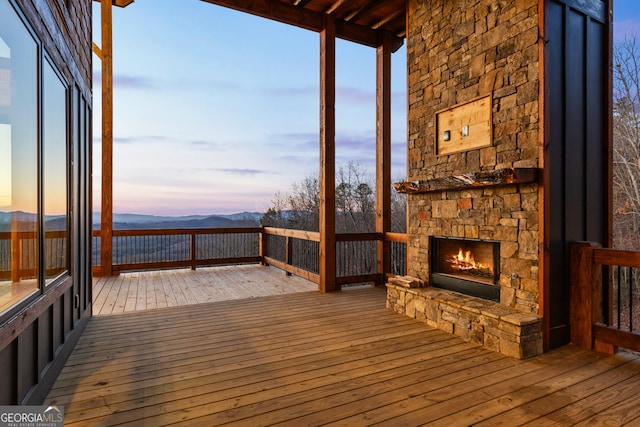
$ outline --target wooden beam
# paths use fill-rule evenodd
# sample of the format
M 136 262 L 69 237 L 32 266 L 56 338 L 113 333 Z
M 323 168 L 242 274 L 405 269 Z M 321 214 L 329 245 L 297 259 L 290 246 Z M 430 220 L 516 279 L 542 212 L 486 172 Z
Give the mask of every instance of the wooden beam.
M 381 45 L 376 48 L 376 232 L 383 234 L 390 231 L 391 225 L 391 50 L 389 37 L 384 37 Z M 377 244 L 377 272 L 383 280 L 386 273 L 390 272 L 391 260 L 391 244 L 382 238 Z
M 128 6 L 135 1 L 133 0 L 112 0 L 112 5 L 115 6 L 123 8 Z M 93 1 L 101 2 L 101 0 L 95 0 Z
M 533 183 L 537 182 L 538 176 L 538 168 L 508 168 L 487 172 L 469 173 L 460 175 L 416 181 L 398 183 L 394 184 L 395 189 L 400 193 L 423 193 L 474 188 L 480 188 L 492 186 L 500 186 L 504 185 Z
M 201 0 L 206 2 L 288 24 L 320 33 L 324 30 L 323 23 L 326 14 L 312 11 L 278 0 Z M 360 25 L 339 20 L 335 22 L 335 37 L 376 48 L 379 44 L 379 31 Z M 392 52 L 398 50 L 404 42 L 404 38 L 393 35 L 391 39 Z
M 385 0 L 369 0 L 359 8 L 355 10 L 344 18 L 347 21 L 355 21 L 360 17 L 367 12 L 375 9 L 379 7 L 385 3 Z
M 324 28 L 320 33 L 320 190 L 320 238 L 319 287 L 321 292 L 329 292 L 339 290 L 339 286 L 336 283 L 336 244 L 335 195 L 335 53 L 335 22 L 330 16 L 326 16 L 323 23 Z
M 113 176 L 113 71 L 112 48 L 112 3 L 104 0 L 101 4 L 102 74 L 102 159 L 101 214 L 101 244 L 100 248 L 101 258 L 101 275 L 112 276 L 112 262 L 113 204 L 112 184 Z
M 94 53 L 101 61 L 102 59 L 102 52 L 100 48 L 99 48 L 95 42 L 93 42 L 92 45 L 92 49 Z

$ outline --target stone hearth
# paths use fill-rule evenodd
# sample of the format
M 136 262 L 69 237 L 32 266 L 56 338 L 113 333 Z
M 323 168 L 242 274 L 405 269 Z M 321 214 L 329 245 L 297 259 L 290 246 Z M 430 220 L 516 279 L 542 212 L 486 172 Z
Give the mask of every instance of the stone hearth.
M 399 313 L 424 322 L 429 325 L 458 336 L 466 341 L 479 344 L 490 350 L 519 359 L 534 357 L 543 353 L 542 330 L 542 318 L 532 313 L 526 313 L 499 303 L 432 287 L 407 287 L 412 283 L 424 283 L 410 278 L 392 278 L 387 285 L 387 307 Z

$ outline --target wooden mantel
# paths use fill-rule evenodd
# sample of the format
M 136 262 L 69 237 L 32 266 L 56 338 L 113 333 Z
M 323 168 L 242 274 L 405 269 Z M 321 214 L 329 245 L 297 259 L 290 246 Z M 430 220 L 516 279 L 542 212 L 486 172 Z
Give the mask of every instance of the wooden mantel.
M 538 179 L 538 168 L 505 168 L 487 172 L 470 173 L 446 177 L 415 181 L 394 183 L 394 188 L 399 193 L 413 194 L 452 190 L 459 190 L 471 188 L 478 188 L 516 184 L 536 183 Z

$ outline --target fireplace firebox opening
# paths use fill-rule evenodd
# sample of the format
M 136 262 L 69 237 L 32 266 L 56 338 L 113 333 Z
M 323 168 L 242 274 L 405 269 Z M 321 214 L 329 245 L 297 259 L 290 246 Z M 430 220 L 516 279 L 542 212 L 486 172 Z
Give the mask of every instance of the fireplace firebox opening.
M 482 240 L 467 239 L 430 237 L 431 257 L 431 285 L 438 287 L 494 301 L 500 301 L 499 271 L 500 263 L 499 253 L 500 249 L 499 242 Z

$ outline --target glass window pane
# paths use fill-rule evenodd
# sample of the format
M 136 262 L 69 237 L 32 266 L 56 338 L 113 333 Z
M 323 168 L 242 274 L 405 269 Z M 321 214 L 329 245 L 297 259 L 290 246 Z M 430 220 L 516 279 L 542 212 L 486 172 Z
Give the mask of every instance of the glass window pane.
M 45 283 L 49 282 L 62 273 L 68 270 L 68 229 L 67 212 L 68 208 L 67 197 L 67 105 L 66 90 L 65 86 L 49 63 L 45 61 L 43 72 L 43 207 L 45 218 Z
M 38 54 L 37 45 L 7 0 L 0 0 L 0 315 L 18 302 L 39 289 L 38 283 L 37 218 L 37 145 L 38 137 L 37 96 L 37 74 Z

